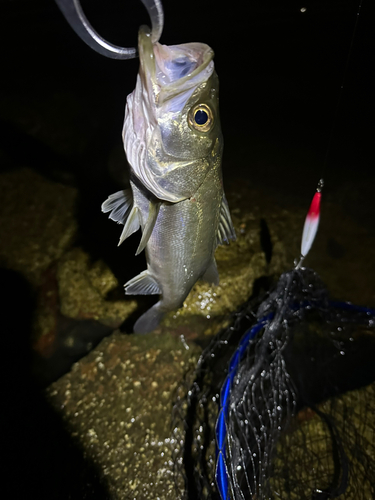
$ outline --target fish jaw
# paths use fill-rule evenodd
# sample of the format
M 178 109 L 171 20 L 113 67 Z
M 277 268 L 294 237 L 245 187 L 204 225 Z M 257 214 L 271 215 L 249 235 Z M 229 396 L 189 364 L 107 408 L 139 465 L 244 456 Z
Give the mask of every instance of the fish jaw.
M 138 41 L 139 46 L 140 72 L 142 83 L 149 97 L 149 102 L 155 104 L 160 110 L 159 115 L 168 112 L 181 112 L 189 96 L 201 84 L 207 81 L 214 71 L 213 58 L 215 53 L 208 45 L 201 43 L 191 43 L 168 46 L 158 43 L 152 44 L 150 29 L 146 26 L 141 26 Z
M 167 47 L 157 43 L 152 45 L 149 31 L 145 28 L 140 28 L 139 39 L 140 69 L 135 90 L 127 99 L 123 136 L 126 154 L 133 173 L 154 196 L 162 200 L 174 203 L 192 197 L 204 180 L 211 166 L 213 155 L 222 154 L 222 138 L 218 108 L 218 79 L 213 66 L 213 51 L 206 44 L 194 43 Z M 208 130 L 194 129 L 189 121 L 192 109 L 201 103 L 210 109 L 212 120 L 212 127 Z

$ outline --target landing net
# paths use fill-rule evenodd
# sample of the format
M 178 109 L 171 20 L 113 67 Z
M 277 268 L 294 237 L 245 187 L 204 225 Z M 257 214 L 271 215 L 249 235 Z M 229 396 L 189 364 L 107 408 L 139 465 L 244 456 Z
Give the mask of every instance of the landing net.
M 177 483 L 179 487 L 179 498 L 236 500 L 253 499 L 375 499 L 375 385 L 371 384 L 375 379 L 375 311 L 343 302 L 332 302 L 324 285 L 314 271 L 304 268 L 297 268 L 282 275 L 278 283 L 259 305 L 252 300 L 234 316 L 232 326 L 219 333 L 203 353 L 195 371 L 187 382 L 186 391 L 182 387 L 174 409 L 175 437 L 182 447 L 175 457 Z

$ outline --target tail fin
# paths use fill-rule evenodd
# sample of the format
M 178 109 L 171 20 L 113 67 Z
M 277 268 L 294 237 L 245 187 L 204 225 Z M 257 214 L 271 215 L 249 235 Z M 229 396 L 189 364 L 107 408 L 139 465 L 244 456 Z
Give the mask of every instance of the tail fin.
M 160 309 L 160 301 L 159 301 L 141 316 L 136 322 L 133 328 L 134 333 L 140 334 L 144 334 L 153 331 L 159 324 L 164 316 L 165 312 Z

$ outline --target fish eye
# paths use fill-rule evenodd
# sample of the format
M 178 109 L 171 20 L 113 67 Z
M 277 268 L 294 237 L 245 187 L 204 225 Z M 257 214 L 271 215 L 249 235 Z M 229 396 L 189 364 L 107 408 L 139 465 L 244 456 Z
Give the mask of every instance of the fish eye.
M 198 104 L 191 108 L 188 115 L 188 119 L 190 126 L 196 130 L 203 132 L 208 132 L 211 128 L 213 124 L 214 120 L 213 114 L 209 106 L 205 104 Z

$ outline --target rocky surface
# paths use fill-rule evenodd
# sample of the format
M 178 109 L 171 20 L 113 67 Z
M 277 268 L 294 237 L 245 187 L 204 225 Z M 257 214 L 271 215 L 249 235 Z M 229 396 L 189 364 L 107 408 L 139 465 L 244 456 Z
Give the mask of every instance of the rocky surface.
M 123 295 L 122 284 L 104 260 L 80 245 L 80 233 L 76 213 L 78 189 L 49 179 L 29 169 L 17 169 L 0 175 L 0 189 L 4 202 L 0 208 L 1 258 L 3 266 L 18 272 L 31 284 L 36 300 L 33 323 L 34 347 L 40 355 L 36 371 L 48 370 L 53 380 L 70 370 L 72 363 L 91 350 L 87 356 L 76 363 L 71 370 L 48 389 L 49 401 L 64 421 L 68 431 L 89 462 L 94 464 L 103 487 L 111 499 L 178 498 L 174 477 L 174 441 L 171 416 L 177 388 L 181 386 L 188 371 L 194 367 L 201 349 L 217 331 L 229 324 L 230 316 L 253 292 L 257 279 L 264 276 L 277 276 L 290 267 L 299 250 L 299 243 L 305 212 L 302 208 L 280 208 L 268 194 L 243 183 L 231 183 L 227 193 L 238 241 L 217 248 L 216 256 L 221 282 L 216 288 L 198 281 L 181 309 L 169 313 L 156 331 L 144 337 L 125 335 L 131 332 L 131 320 L 144 305 L 140 297 L 127 298 Z M 338 206 L 330 204 L 326 220 L 332 225 L 337 220 L 345 226 L 344 231 L 325 231 L 319 236 L 311 259 L 316 269 L 331 270 L 327 275 L 329 288 L 339 293 L 349 284 L 353 299 L 371 305 L 372 289 L 360 287 L 360 262 L 353 257 L 356 247 L 346 247 L 345 231 L 352 233 L 357 240 L 367 242 L 361 249 L 372 267 L 370 256 L 373 236 L 360 226 Z M 97 343 L 126 321 L 124 332 L 117 331 L 92 350 Z M 130 256 L 126 263 L 131 268 L 136 258 Z M 103 216 L 105 224 L 113 224 Z
M 170 334 L 147 336 L 125 336 L 117 332 L 102 341 L 98 347 L 73 367 L 72 371 L 50 387 L 48 391 L 49 400 L 62 415 L 71 434 L 77 439 L 84 450 L 86 457 L 96 465 L 103 475 L 111 499 L 171 499 L 178 498 L 175 488 L 173 450 L 179 446 L 172 434 L 172 404 L 178 387 L 182 382 L 184 374 L 195 366 L 199 350 L 193 345 L 189 347 L 178 338 L 173 338 Z
M 4 267 L 10 268 L 24 275 L 31 284 L 35 286 L 40 285 L 43 279 L 43 274 L 53 263 L 57 261 L 72 244 L 76 237 L 78 225 L 75 216 L 75 206 L 77 198 L 77 189 L 56 182 L 52 182 L 28 167 L 1 173 L 0 186 L 0 232 L 1 236 L 0 261 Z
M 91 262 L 90 256 L 80 248 L 74 248 L 63 256 L 58 263 L 57 276 L 59 291 L 61 313 L 68 317 L 80 319 L 92 318 L 110 326 L 117 327 L 136 309 L 136 301 L 124 297 L 120 300 L 110 301 L 106 300 L 107 294 L 119 285 L 117 280 L 107 265 L 102 261 Z

